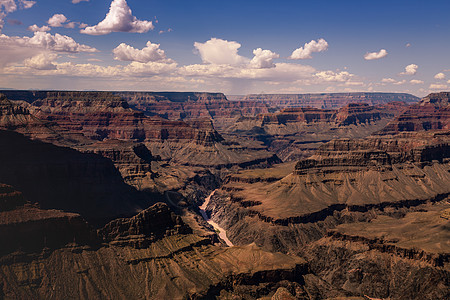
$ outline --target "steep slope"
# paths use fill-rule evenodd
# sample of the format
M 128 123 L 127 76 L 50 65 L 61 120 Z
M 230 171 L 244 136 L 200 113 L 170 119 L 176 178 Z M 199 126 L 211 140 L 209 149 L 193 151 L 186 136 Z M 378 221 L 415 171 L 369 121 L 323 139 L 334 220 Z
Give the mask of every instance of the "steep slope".
M 404 112 L 378 133 L 382 135 L 393 134 L 401 132 L 421 131 L 432 130 L 450 130 L 450 105 L 449 101 L 450 93 L 446 92 L 442 92 L 440 93 L 434 93 L 427 96 L 418 103 L 411 106 Z
M 4 299 L 43 298 L 84 298 L 95 299 L 118 298 L 175 299 L 199 299 L 220 297 L 242 297 L 251 298 L 274 295 L 280 288 L 304 299 L 316 299 L 331 296 L 344 296 L 349 294 L 331 288 L 308 272 L 307 264 L 302 258 L 263 251 L 254 245 L 242 247 L 225 248 L 212 244 L 210 239 L 194 235 L 189 227 L 164 204 L 156 204 L 133 217 L 114 220 L 96 232 L 77 214 L 53 210 L 46 210 L 24 203 L 21 194 L 10 186 L 0 184 L 0 198 L 10 204 L 8 211 L 0 211 L 0 236 L 10 242 L 0 250 L 0 294 Z
M 284 167 L 258 172 L 251 170 L 230 176 L 228 182 L 212 196 L 206 210 L 214 221 L 227 230 L 227 237 L 236 245 L 254 242 L 265 249 L 305 255 L 314 273 L 337 288 L 341 288 L 355 295 L 397 299 L 446 299 L 449 295 L 449 268 L 450 246 L 448 242 L 449 230 L 447 214 L 450 191 L 450 133 L 442 127 L 433 129 L 417 126 L 414 131 L 401 132 L 395 135 L 376 135 L 361 139 L 339 139 L 323 144 L 311 157 L 299 161 L 291 174 L 283 173 Z M 449 117 L 441 112 L 446 110 L 448 95 L 442 93 L 433 104 L 439 117 L 433 116 L 443 125 Z M 426 106 L 430 99 L 436 99 L 435 95 L 429 95 L 418 104 Z M 421 119 L 413 115 L 414 120 Z
M 0 181 L 15 186 L 23 192 L 26 198 L 33 202 L 38 202 L 42 208 L 48 209 L 52 208 L 79 213 L 85 218 L 94 222 L 104 222 L 121 215 L 132 215 L 137 211 L 145 208 L 153 202 L 152 198 L 158 195 L 144 195 L 139 193 L 133 188 L 124 183 L 122 177 L 110 160 L 99 155 L 82 153 L 72 149 L 60 147 L 35 140 L 31 140 L 18 133 L 7 131 L 0 131 L 0 143 L 5 146 L 0 148 Z
M 255 139 L 263 142 L 284 161 L 291 161 L 307 157 L 313 153 L 320 145 L 333 139 L 345 137 L 350 138 L 363 138 L 382 128 L 408 106 L 402 102 L 393 102 L 388 104 L 376 106 L 370 106 L 366 104 L 349 104 L 337 110 L 327 110 L 309 107 L 303 108 L 287 108 L 278 113 L 262 114 L 253 118 L 242 118 L 226 128 L 221 128 L 222 134 L 227 137 L 232 136 L 244 136 L 249 139 Z

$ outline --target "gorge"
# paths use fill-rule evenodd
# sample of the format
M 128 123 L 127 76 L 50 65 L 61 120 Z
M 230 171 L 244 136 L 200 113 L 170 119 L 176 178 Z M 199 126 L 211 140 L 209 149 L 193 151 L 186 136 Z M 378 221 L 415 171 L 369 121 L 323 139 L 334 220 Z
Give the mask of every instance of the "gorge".
M 7 243 L 0 248 L 0 299 L 42 298 L 215 299 L 449 299 L 450 257 L 450 122 L 449 92 L 433 93 L 421 99 L 409 94 L 373 93 L 247 95 L 231 101 L 221 93 L 32 91 L 0 90 L 0 234 Z

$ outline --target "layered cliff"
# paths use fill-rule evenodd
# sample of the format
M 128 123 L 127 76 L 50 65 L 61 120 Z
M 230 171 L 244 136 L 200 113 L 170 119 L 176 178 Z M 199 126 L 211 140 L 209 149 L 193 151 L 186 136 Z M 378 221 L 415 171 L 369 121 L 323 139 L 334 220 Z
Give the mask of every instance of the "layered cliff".
M 349 104 L 336 110 L 312 108 L 287 108 L 277 113 L 262 114 L 254 118 L 242 118 L 226 128 L 221 128 L 221 132 L 225 135 L 245 136 L 249 139 L 255 139 L 263 142 L 272 151 L 285 161 L 291 161 L 306 157 L 312 154 L 320 145 L 333 139 L 345 137 L 352 138 L 363 138 L 381 129 L 408 106 L 402 102 L 394 102 L 383 105 L 373 106 L 366 104 Z
M 450 93 L 446 92 L 439 93 L 433 93 L 424 98 L 418 103 L 411 106 L 377 134 L 385 135 L 390 134 L 395 134 L 401 132 L 426 131 L 429 130 L 450 130 L 450 106 L 449 101 L 450 97 Z
M 125 184 L 120 174 L 110 160 L 99 155 L 79 152 L 73 149 L 60 147 L 51 144 L 29 139 L 18 133 L 7 131 L 0 131 L 0 143 L 5 146 L 0 148 L 0 181 L 14 186 L 24 193 L 25 197 L 32 202 L 38 202 L 42 208 L 47 209 L 51 208 L 80 213 L 84 218 L 100 223 L 121 215 L 132 215 L 138 210 L 146 208 L 153 200 L 156 195 L 148 196 L 139 193 L 133 188 Z
M 304 254 L 311 265 L 312 270 L 326 281 L 355 295 L 379 298 L 408 299 L 438 299 L 449 297 L 448 266 L 450 247 L 448 240 L 448 221 L 445 217 L 448 209 L 448 197 L 450 193 L 450 133 L 443 128 L 428 130 L 417 127 L 415 131 L 405 132 L 394 135 L 370 136 L 363 139 L 337 139 L 324 144 L 309 158 L 298 161 L 293 172 L 287 175 L 278 169 L 270 169 L 265 172 L 247 171 L 230 176 L 226 184 L 211 197 L 206 210 L 214 221 L 227 231 L 227 237 L 236 245 L 252 242 L 268 250 Z M 441 100 L 436 109 L 445 108 L 446 102 Z M 419 105 L 426 103 L 435 96 L 429 95 Z M 446 122 L 449 116 L 444 116 L 440 122 Z
M 41 209 L 38 205 L 27 202 L 21 192 L 8 185 L 0 184 L 0 197 L 1 201 L 0 214 L 0 238 L 5 241 L 0 250 L 0 265 L 11 263 L 15 256 L 17 259 L 21 254 L 26 255 L 38 252 L 39 253 L 44 249 L 52 250 L 63 247 L 69 244 L 77 244 L 81 245 L 88 244 L 97 244 L 98 240 L 95 232 L 79 214 L 65 212 L 58 210 L 47 210 Z
M 54 210 L 45 210 L 33 205 L 23 203 L 21 193 L 2 183 L 0 187 L 0 199 L 10 204 L 7 211 L 0 211 L 0 237 L 7 242 L 0 250 L 0 296 L 7 299 L 40 298 L 78 298 L 101 299 L 107 298 L 188 299 L 211 298 L 226 295 L 233 297 L 239 296 L 251 297 L 272 296 L 279 288 L 289 289 L 293 295 L 306 296 L 310 299 L 332 295 L 348 295 L 323 285 L 314 275 L 309 274 L 306 262 L 298 257 L 266 252 L 253 245 L 243 247 L 225 248 L 211 244 L 210 240 L 193 234 L 191 229 L 164 204 L 157 204 L 131 218 L 116 219 L 96 232 L 77 214 Z M 310 282 L 305 284 L 306 275 Z
M 409 103 L 413 103 L 418 102 L 419 98 L 409 94 L 399 93 L 323 93 L 321 94 L 253 94 L 247 95 L 241 100 L 246 101 L 254 101 L 268 103 L 282 108 L 287 107 L 311 107 L 325 109 L 332 109 L 339 108 L 351 103 L 364 103 L 372 105 L 379 105 L 394 101 L 399 101 Z
M 228 101 L 224 94 L 220 93 L 191 93 L 187 92 L 181 93 L 157 92 L 121 92 L 116 94 L 122 97 L 128 101 L 132 107 L 145 112 L 149 115 L 157 115 L 172 120 L 185 120 L 203 118 L 220 119 L 219 123 L 242 116 L 253 115 L 269 112 L 269 107 L 263 103 L 251 102 Z

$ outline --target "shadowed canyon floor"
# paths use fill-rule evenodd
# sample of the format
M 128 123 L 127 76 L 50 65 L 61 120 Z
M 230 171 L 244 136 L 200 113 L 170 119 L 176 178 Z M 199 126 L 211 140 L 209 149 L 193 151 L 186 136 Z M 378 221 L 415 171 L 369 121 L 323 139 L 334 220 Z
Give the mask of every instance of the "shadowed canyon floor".
M 449 299 L 450 257 L 450 172 L 449 93 L 431 94 L 415 104 L 418 99 L 409 94 L 358 93 L 307 95 L 250 95 L 237 101 L 229 101 L 222 93 L 200 93 L 5 91 L 0 100 L 0 237 L 10 242 L 0 248 L 0 298 L 12 299 L 34 298 L 226 299 Z

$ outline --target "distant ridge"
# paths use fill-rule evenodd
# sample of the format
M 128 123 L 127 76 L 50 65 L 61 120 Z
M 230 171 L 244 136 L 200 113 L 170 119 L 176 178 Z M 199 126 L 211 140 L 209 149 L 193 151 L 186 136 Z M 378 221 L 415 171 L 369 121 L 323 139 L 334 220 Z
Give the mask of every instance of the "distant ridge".
M 362 92 L 356 92 L 354 93 L 339 93 L 295 94 L 250 94 L 243 97 L 240 101 L 248 101 L 269 102 L 273 105 L 281 107 L 301 107 L 308 106 L 318 108 L 327 109 L 338 108 L 346 105 L 350 103 L 366 103 L 372 105 L 376 105 L 385 104 L 394 101 L 400 101 L 408 103 L 414 103 L 419 102 L 420 98 L 410 94 L 404 93 L 382 93 L 378 92 L 374 93 Z

